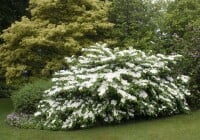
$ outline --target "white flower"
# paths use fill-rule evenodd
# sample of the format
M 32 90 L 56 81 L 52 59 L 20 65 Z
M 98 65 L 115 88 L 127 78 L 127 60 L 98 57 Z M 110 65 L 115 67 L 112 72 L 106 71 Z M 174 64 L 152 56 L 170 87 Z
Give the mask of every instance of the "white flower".
M 151 69 L 149 72 L 153 74 L 157 74 L 158 72 L 158 70 L 156 69 Z
M 98 89 L 97 91 L 100 93 L 98 94 L 100 97 L 106 94 L 106 92 L 108 88 L 107 82 L 104 81 Z
M 181 75 L 181 76 L 176 79 L 179 79 L 183 81 L 181 82 L 187 83 L 189 81 L 190 77 L 183 75 Z
M 137 101 L 137 98 L 136 97 L 131 95 L 123 90 L 119 89 L 117 89 L 117 91 L 122 97 L 123 98 L 126 100 Z
M 34 113 L 34 116 L 37 117 L 41 115 L 42 113 L 38 111 L 39 112 Z
M 166 78 L 168 81 L 173 82 L 173 78 L 169 76 L 166 77 Z
M 115 100 L 111 100 L 111 105 L 117 106 L 115 105 L 117 105 L 117 101 Z
M 148 96 L 148 94 L 143 90 L 139 92 L 139 97 L 144 98 L 142 99 L 146 99 Z

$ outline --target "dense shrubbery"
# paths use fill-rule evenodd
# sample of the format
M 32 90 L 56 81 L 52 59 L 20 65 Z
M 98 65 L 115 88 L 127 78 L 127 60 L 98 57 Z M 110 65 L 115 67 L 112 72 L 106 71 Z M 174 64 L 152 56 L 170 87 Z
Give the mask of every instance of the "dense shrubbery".
M 18 90 L 14 92 L 12 96 L 12 100 L 14 105 L 14 109 L 16 113 L 17 112 L 28 114 L 31 114 L 36 111 L 37 106 L 39 102 L 42 98 L 43 94 L 43 91 L 51 87 L 52 86 L 52 82 L 49 80 L 39 79 L 41 80 L 37 80 L 32 83 L 29 83 L 25 85 Z
M 97 123 L 110 123 L 119 122 L 123 120 L 131 119 L 138 116 L 145 116 L 154 117 L 171 115 L 173 114 L 187 112 L 189 109 L 184 96 L 191 94 L 185 86 L 189 79 L 187 76 L 181 76 L 173 75 L 173 71 L 171 68 L 181 56 L 177 55 L 165 56 L 161 54 L 153 55 L 145 54 L 144 52 L 130 48 L 126 50 L 121 51 L 117 49 L 112 50 L 102 45 L 97 45 L 84 50 L 85 55 L 78 58 L 66 58 L 71 65 L 69 69 L 57 72 L 52 80 L 55 84 L 51 88 L 45 91 L 44 97 L 40 102 L 38 106 L 37 111 L 34 115 L 38 125 L 45 129 L 60 129 L 83 128 L 95 125 Z

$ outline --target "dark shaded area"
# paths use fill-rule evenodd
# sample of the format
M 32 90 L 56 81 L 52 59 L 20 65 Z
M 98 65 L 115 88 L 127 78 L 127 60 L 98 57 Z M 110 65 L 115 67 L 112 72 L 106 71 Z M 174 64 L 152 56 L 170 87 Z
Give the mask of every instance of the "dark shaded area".
M 17 20 L 20 20 L 21 16 L 25 16 L 24 15 L 28 16 L 30 15 L 28 11 L 27 10 L 28 5 L 29 1 L 30 0 L 0 0 L 0 30 L 1 33 L 3 29 L 5 29 L 11 25 L 11 23 L 12 23 Z

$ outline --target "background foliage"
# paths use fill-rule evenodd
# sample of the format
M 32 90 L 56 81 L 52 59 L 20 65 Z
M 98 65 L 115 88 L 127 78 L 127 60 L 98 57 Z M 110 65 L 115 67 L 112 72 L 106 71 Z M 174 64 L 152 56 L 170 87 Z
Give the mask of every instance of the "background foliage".
M 173 52 L 181 54 L 186 57 L 185 58 L 182 62 L 177 69 L 177 72 L 186 74 L 190 76 L 191 76 L 190 86 L 190 90 L 193 92 L 192 97 L 189 101 L 192 107 L 200 107 L 200 73 L 200 15 L 199 17 L 200 11 L 200 1 L 198 0 L 175 0 L 174 2 L 170 3 L 167 9 L 164 27 L 164 31 L 166 35 L 165 39 L 167 39 L 164 43 L 163 45 L 167 51 L 168 52 L 173 53 Z
M 144 50 L 146 49 L 150 49 L 152 45 L 151 40 L 153 39 L 155 28 L 155 26 L 152 21 L 151 18 L 153 18 L 154 10 L 152 3 L 147 1 L 135 0 L 113 0 L 111 7 L 109 11 L 109 21 L 115 24 L 111 34 L 117 41 L 117 45 L 116 43 L 115 46 L 122 47 L 126 47 L 133 46 L 140 49 Z

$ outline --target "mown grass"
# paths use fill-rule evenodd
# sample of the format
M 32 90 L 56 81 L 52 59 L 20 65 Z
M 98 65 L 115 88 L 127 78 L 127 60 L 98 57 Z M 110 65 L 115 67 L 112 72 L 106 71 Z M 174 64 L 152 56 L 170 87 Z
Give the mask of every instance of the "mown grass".
M 99 127 L 95 127 L 90 129 L 70 131 L 52 131 L 25 129 L 20 129 L 8 126 L 5 122 L 6 115 L 12 111 L 12 102 L 8 99 L 0 99 L 0 140 L 200 140 L 200 111 L 195 111 L 188 115 L 179 115 L 171 117 L 154 120 L 132 122 L 124 124 L 109 126 Z

